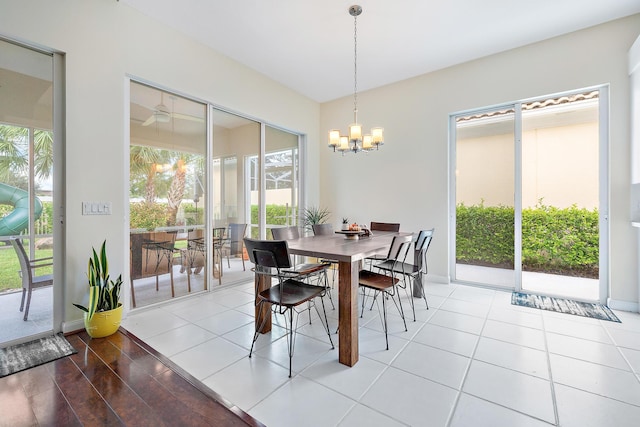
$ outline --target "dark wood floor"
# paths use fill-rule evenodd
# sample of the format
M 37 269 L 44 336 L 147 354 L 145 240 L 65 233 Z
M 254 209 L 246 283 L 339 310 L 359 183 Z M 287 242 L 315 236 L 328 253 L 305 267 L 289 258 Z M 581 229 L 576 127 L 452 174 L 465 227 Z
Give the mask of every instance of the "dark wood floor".
M 261 426 L 263 425 L 210 390 L 132 335 L 122 329 L 110 337 L 92 340 L 84 331 L 66 337 L 79 353 L 18 373 L 0 379 L 0 426 L 165 426 Z

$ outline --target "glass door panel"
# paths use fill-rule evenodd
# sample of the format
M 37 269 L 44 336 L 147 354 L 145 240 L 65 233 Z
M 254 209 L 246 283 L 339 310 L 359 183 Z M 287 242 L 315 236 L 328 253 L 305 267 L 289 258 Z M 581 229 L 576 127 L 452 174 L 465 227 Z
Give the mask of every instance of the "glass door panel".
M 206 182 L 206 105 L 162 90 L 135 82 L 130 83 L 130 239 L 132 307 L 141 307 L 190 293 L 205 290 L 208 286 L 207 280 L 209 244 L 205 229 L 207 187 Z
M 259 194 L 259 182 L 252 179 L 252 173 L 248 159 L 258 158 L 260 151 L 260 123 L 221 110 L 213 109 L 213 174 L 211 183 L 213 192 L 213 224 L 214 232 L 225 235 L 225 239 L 216 244 L 214 238 L 214 251 L 217 260 L 214 269 L 214 278 L 221 285 L 233 284 L 250 279 L 251 275 L 250 267 L 247 263 L 247 256 L 243 249 L 242 238 L 246 236 L 258 236 L 258 221 L 254 222 L 254 212 L 257 218 Z
M 598 90 L 523 104 L 522 123 L 522 271 L 522 288 L 530 292 L 562 296 L 584 300 L 599 300 L 599 146 L 599 105 Z
M 513 288 L 515 284 L 514 257 L 514 237 L 515 215 L 514 206 L 515 183 L 514 113 L 512 109 L 496 111 L 487 111 L 471 116 L 457 118 L 455 126 L 456 219 L 455 240 L 455 279 L 459 281 L 486 284 L 493 286 Z
M 266 204 L 266 227 L 267 239 L 271 238 L 271 228 L 275 226 L 287 226 L 298 225 L 298 181 L 298 135 L 267 126 L 265 140 L 265 180 L 266 192 L 265 196 Z
M 54 173 L 53 102 L 53 56 L 0 40 L 0 80 L 2 84 L 0 95 L 0 306 L 2 326 L 0 330 L 0 343 L 25 341 L 30 337 L 53 331 L 53 290 L 51 286 L 34 290 L 31 296 L 29 290 L 23 298 L 23 285 L 18 258 L 10 242 L 10 238 L 17 237 L 21 240 L 29 259 L 52 257 L 54 248 L 53 229 L 53 206 L 54 201 L 53 180 Z M 36 276 L 53 274 L 53 259 L 46 266 L 33 271 Z

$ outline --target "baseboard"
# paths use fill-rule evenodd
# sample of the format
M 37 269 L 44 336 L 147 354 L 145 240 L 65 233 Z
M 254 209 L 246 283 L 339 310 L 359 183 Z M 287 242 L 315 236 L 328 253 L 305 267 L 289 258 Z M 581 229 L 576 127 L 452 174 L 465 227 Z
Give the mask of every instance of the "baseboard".
M 637 302 L 633 302 L 620 300 L 615 300 L 608 297 L 607 303 L 608 307 L 612 309 L 630 312 L 640 312 L 640 306 Z
M 431 274 L 427 274 L 426 279 L 427 282 L 443 284 L 450 284 L 450 280 L 449 276 L 439 276 Z
M 64 334 L 73 333 L 81 330 L 84 329 L 84 320 L 82 319 L 72 321 L 68 322 L 63 322 L 62 325 L 62 331 Z

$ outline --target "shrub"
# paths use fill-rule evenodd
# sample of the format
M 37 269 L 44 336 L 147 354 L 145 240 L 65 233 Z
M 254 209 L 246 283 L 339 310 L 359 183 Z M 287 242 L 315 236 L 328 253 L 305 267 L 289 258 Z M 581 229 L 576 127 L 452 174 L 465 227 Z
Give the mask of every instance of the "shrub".
M 522 258 L 523 270 L 589 277 L 598 277 L 599 253 L 599 217 L 597 209 L 589 210 L 573 206 L 565 209 L 540 205 L 533 208 L 522 209 Z M 461 204 L 457 206 L 456 217 L 457 224 L 456 237 L 456 262 L 510 268 L 514 267 L 514 208 L 505 206 L 487 207 L 481 205 L 469 206 Z
M 140 229 L 153 230 L 159 227 L 166 226 L 168 220 L 166 204 L 160 203 L 148 204 L 144 202 L 130 203 L 130 229 Z

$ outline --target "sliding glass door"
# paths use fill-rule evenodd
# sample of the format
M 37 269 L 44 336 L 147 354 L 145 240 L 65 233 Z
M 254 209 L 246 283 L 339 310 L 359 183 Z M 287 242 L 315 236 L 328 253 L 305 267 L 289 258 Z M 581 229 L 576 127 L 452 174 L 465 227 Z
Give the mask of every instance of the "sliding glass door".
M 18 251 L 10 244 L 11 239 L 18 239 L 29 259 L 47 259 L 37 264 L 43 267 L 31 270 L 34 276 L 61 277 L 53 268 L 61 262 L 59 254 L 54 258 L 54 235 L 61 235 L 53 232 L 60 225 L 53 223 L 60 214 L 55 207 L 62 203 L 54 203 L 58 196 L 56 188 L 60 188 L 59 171 L 55 171 L 56 183 L 54 187 L 54 160 L 62 151 L 60 138 L 54 138 L 54 105 L 58 105 L 54 98 L 54 64 L 62 60 L 58 57 L 0 39 L 0 266 L 0 343 L 14 343 L 52 332 L 54 328 L 54 302 L 62 283 L 56 280 L 45 287 L 31 287 L 28 272 L 21 269 Z M 56 75 L 56 86 L 61 78 Z
M 451 213 L 453 249 L 451 267 L 452 277 L 458 281 L 589 301 L 604 300 L 607 295 L 606 275 L 601 277 L 601 269 L 606 268 L 607 216 L 606 125 L 607 109 L 601 100 L 608 95 L 605 87 L 521 102 L 492 109 L 465 112 L 451 117 L 452 197 Z

